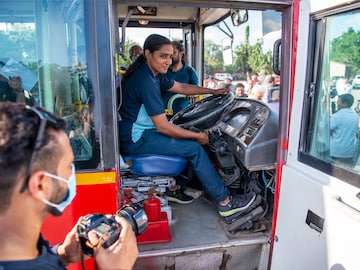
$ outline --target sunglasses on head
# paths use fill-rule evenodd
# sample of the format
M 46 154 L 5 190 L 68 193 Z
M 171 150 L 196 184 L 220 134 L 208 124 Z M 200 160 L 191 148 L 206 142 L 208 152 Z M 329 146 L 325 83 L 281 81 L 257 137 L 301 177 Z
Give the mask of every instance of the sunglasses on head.
M 20 193 L 24 192 L 27 188 L 30 177 L 31 171 L 35 158 L 37 152 L 41 147 L 42 141 L 44 137 L 46 128 L 51 127 L 56 129 L 60 129 L 65 128 L 65 121 L 48 112 L 40 107 L 34 107 L 26 106 L 26 109 L 30 111 L 36 115 L 39 119 L 38 129 L 37 129 L 35 141 L 30 159 L 26 170 L 25 179 L 24 183 L 20 191 Z

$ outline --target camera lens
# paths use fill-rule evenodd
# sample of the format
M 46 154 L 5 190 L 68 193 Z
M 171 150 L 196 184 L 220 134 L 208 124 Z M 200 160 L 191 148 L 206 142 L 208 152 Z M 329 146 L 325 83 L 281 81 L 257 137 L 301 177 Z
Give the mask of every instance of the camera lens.
M 134 230 L 135 235 L 139 235 L 145 231 L 147 229 L 148 225 L 148 219 L 146 214 L 144 210 L 139 205 L 135 204 L 127 204 L 122 207 L 122 208 L 118 210 L 116 214 L 121 217 L 124 217 L 132 226 L 133 232 Z

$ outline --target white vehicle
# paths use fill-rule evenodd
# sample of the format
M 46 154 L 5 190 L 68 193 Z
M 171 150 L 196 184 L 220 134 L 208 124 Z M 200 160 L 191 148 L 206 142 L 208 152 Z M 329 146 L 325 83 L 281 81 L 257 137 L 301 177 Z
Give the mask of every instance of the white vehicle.
M 228 78 L 228 79 L 233 80 L 233 78 L 231 74 L 227 73 L 215 73 L 214 75 L 215 79 L 220 80 L 218 81 L 222 81 Z
M 355 89 L 360 88 L 360 75 L 356 75 L 353 80 L 352 83 L 353 88 Z
M 232 95 L 201 98 L 171 119 L 174 124 L 194 130 L 207 132 L 211 139 L 207 148 L 211 159 L 226 183 L 236 193 L 254 190 L 260 199 L 254 207 L 241 215 L 227 219 L 219 217 L 215 204 L 204 195 L 189 205 L 163 204 L 160 220 L 150 221 L 148 230 L 138 236 L 139 256 L 133 270 L 154 269 L 302 270 L 360 270 L 359 250 L 360 232 L 360 169 L 358 136 L 353 138 L 354 153 L 350 160 L 340 161 L 330 156 L 331 143 L 330 120 L 339 108 L 333 108 L 330 61 L 346 66 L 347 77 L 352 78 L 360 74 L 360 57 L 357 43 L 348 41 L 360 39 L 360 2 L 355 0 L 252 0 L 211 1 L 207 0 L 152 1 L 110 0 L 67 0 L 59 1 L 13 0 L 0 2 L 0 68 L 8 74 L 21 75 L 16 65 L 9 66 L 2 60 L 11 58 L 36 73 L 37 82 L 30 91 L 36 98 L 36 104 L 56 113 L 66 119 L 74 153 L 77 176 L 77 197 L 60 218 L 48 218 L 43 229 L 43 236 L 53 244 L 63 241 L 65 235 L 80 216 L 90 213 L 115 213 L 132 194 L 141 203 L 151 188 L 162 190 L 173 183 L 179 159 L 166 159 L 164 163 L 154 164 L 155 156 L 142 161 L 140 168 L 154 169 L 156 175 L 136 175 L 134 163 L 123 163 L 119 153 L 118 128 L 118 107 L 120 100 L 122 66 L 131 63 L 126 59 L 129 45 L 142 42 L 134 39 L 139 37 L 146 38 L 149 33 L 159 33 L 178 40 L 173 31 L 179 33 L 184 45 L 186 60 L 197 72 L 201 81 L 205 73 L 223 73 L 222 50 L 227 51 L 226 63 L 231 59 L 238 72 L 251 75 L 270 58 L 274 73 L 281 76 L 279 114 L 275 115 L 266 103 L 248 98 L 236 98 Z M 1 91 L 6 90 L 8 76 L 4 72 L 0 74 Z M 85 262 L 86 269 L 94 269 L 94 261 L 90 259 Z M 258 50 L 260 45 L 272 51 L 271 56 Z M 68 269 L 82 269 L 81 263 L 68 265 Z M 352 91 L 355 101 L 360 100 L 360 91 Z M 84 118 L 92 120 L 86 134 Z M 220 47 L 225 38 L 227 47 Z M 2 101 L 10 101 L 2 94 Z

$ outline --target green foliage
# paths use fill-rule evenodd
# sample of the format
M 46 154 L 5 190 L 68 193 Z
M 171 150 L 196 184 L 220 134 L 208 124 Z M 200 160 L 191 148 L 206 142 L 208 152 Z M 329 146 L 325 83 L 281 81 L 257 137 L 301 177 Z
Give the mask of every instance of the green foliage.
M 235 48 L 235 66 L 239 67 L 236 72 L 240 73 L 245 74 L 251 70 L 254 73 L 260 74 L 259 73 L 264 70 L 268 74 L 272 74 L 272 55 L 270 51 L 263 53 L 263 40 L 259 40 L 253 45 L 241 44 Z
M 253 72 L 259 74 L 264 68 L 267 74 L 272 73 L 271 56 L 271 52 L 267 52 L 265 55 L 263 52 L 263 48 L 262 50 L 263 45 L 263 41 L 262 40 L 258 40 L 255 45 L 249 46 L 249 51 L 248 64 L 250 68 L 251 68 Z
M 222 70 L 223 66 L 223 62 L 222 51 L 221 46 L 214 43 L 213 41 L 209 40 L 205 40 L 204 56 L 205 66 L 205 72 L 209 74 L 213 73 L 219 70 Z
M 351 27 L 345 32 L 340 36 L 332 40 L 331 45 L 330 60 L 333 61 L 346 64 L 353 67 L 354 75 L 358 73 L 360 68 L 360 31 L 356 31 Z
M 249 37 L 250 29 L 248 25 L 245 29 L 245 42 L 235 47 L 234 54 L 234 60 L 232 65 L 224 66 L 223 65 L 221 46 L 216 44 L 210 40 L 205 40 L 205 53 L 204 57 L 205 61 L 205 72 L 209 74 L 220 71 L 242 74 L 244 78 L 249 73 L 253 72 L 259 74 L 263 71 L 268 74 L 273 73 L 272 68 L 272 53 L 269 51 L 263 54 L 263 41 L 259 40 L 253 45 L 249 45 Z

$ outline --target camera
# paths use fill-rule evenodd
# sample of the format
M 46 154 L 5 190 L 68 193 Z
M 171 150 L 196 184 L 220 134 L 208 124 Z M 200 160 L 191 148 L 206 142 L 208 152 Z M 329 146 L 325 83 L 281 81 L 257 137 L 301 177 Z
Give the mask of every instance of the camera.
M 87 214 L 83 219 L 78 226 L 77 229 L 80 243 L 83 253 L 89 256 L 93 256 L 93 247 L 88 238 L 88 233 L 93 230 L 98 236 L 102 246 L 105 248 L 107 248 L 113 244 L 118 238 L 121 230 L 121 225 L 117 223 L 114 216 L 108 217 L 102 214 Z M 135 235 L 139 235 L 147 229 L 148 225 L 148 220 L 147 216 L 145 212 L 141 206 L 137 204 L 126 204 L 116 212 L 116 215 L 125 218 L 131 225 Z

